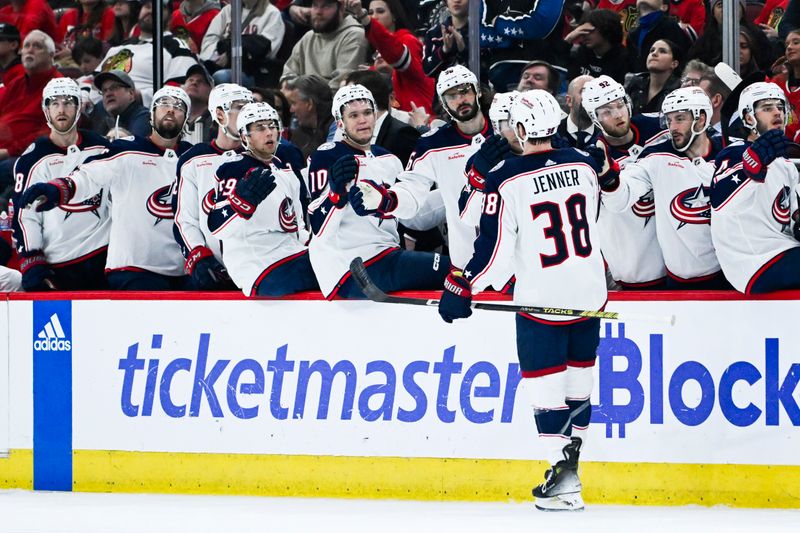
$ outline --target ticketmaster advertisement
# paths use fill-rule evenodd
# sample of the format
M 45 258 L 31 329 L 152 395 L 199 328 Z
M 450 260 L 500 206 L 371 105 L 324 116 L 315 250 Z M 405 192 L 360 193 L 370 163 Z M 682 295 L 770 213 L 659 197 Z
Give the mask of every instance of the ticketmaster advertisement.
M 7 301 L 11 385 L 9 447 L 28 449 L 37 438 L 49 455 L 78 450 L 498 459 L 539 459 L 534 421 L 515 356 L 514 314 L 482 311 L 451 326 L 442 322 L 433 308 L 361 302 L 289 301 L 80 301 L 68 302 Z M 590 440 L 581 459 L 588 461 L 771 465 L 798 465 L 800 444 L 800 332 L 794 324 L 798 309 L 794 301 L 610 302 L 609 310 L 678 317 L 675 327 L 652 322 L 602 322 Z
M 0 302 L 0 392 L 0 442 L 0 486 L 41 490 L 116 491 L 500 501 L 530 499 L 530 487 L 540 482 L 544 468 L 528 394 L 517 365 L 513 313 L 478 311 L 469 319 L 445 325 L 434 308 L 365 302 L 251 301 L 224 295 L 215 300 L 36 299 L 21 294 Z M 730 505 L 752 507 L 800 507 L 800 332 L 796 299 L 692 301 L 609 301 L 608 310 L 627 313 L 627 320 L 602 322 L 589 438 L 580 457 L 584 496 L 591 503 Z M 676 317 L 676 323 L 632 320 L 640 316 Z

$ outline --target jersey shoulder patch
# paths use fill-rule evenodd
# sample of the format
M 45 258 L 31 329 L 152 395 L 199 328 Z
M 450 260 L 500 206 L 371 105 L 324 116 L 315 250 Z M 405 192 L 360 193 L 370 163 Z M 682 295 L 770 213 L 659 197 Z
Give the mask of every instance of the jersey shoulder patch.
M 335 148 L 336 144 L 333 142 L 326 142 L 318 147 L 317 150 L 320 151 L 326 151 Z
M 24 156 L 32 152 L 36 149 L 36 144 L 37 143 L 33 142 L 23 151 L 20 157 L 23 156 Z
M 439 129 L 438 127 L 428 131 L 421 135 L 421 137 L 430 137 L 434 135 Z
M 506 161 L 504 160 L 502 160 L 493 167 L 491 168 L 489 172 L 494 172 L 502 168 L 504 165 Z

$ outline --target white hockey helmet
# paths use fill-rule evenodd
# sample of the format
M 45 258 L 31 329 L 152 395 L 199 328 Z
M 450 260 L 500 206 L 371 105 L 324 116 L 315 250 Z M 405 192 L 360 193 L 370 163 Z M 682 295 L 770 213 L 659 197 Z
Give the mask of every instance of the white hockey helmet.
M 697 136 L 703 133 L 710 127 L 710 123 L 713 110 L 711 103 L 705 91 L 698 87 L 683 87 L 675 90 L 668 94 L 664 99 L 661 106 L 662 118 L 665 122 L 665 118 L 668 113 L 680 111 L 691 111 L 693 118 L 691 129 L 691 136 L 689 140 L 683 147 L 679 148 L 673 144 L 676 150 L 681 151 L 687 150 Z M 704 127 L 696 131 L 695 126 L 700 116 L 701 112 L 704 112 L 706 118 Z
M 351 102 L 359 100 L 365 100 L 370 103 L 374 112 L 377 112 L 377 107 L 372 93 L 365 86 L 358 84 L 344 85 L 338 89 L 333 97 L 332 108 L 332 113 L 335 120 L 342 120 L 342 110 L 344 106 Z
M 210 92 L 208 106 L 213 121 L 217 123 L 224 131 L 227 136 L 233 139 L 238 139 L 230 134 L 226 127 L 229 120 L 229 112 L 234 102 L 241 101 L 248 103 L 254 102 L 253 93 L 249 90 L 237 84 L 229 83 L 224 83 L 215 86 Z M 217 118 L 216 109 L 221 108 L 225 117 L 225 124 L 221 123 Z
M 489 118 L 495 133 L 500 133 L 500 121 L 508 121 L 511 107 L 515 99 L 519 96 L 520 92 L 516 91 L 512 91 L 504 93 L 495 93 L 489 112 Z
M 744 88 L 740 95 L 738 103 L 738 113 L 745 128 L 752 130 L 756 130 L 756 122 L 754 118 L 754 112 L 756 103 L 762 100 L 773 99 L 777 99 L 784 103 L 784 129 L 788 121 L 788 103 L 785 92 L 776 84 L 769 82 L 756 82 Z M 745 113 L 749 114 L 754 119 L 750 121 L 745 119 Z
M 181 131 L 184 129 L 189 118 L 191 107 L 191 101 L 187 93 L 182 88 L 174 86 L 164 86 L 153 94 L 150 108 L 151 124 L 155 125 L 155 116 L 154 118 L 155 109 L 163 98 L 171 98 L 179 100 L 184 106 L 184 122 L 181 127 Z
M 279 136 L 282 129 L 280 117 L 277 111 L 271 106 L 265 102 L 252 102 L 245 105 L 238 114 L 236 126 L 245 148 L 249 148 L 247 127 L 252 124 L 264 120 L 276 121 Z
M 510 110 L 509 123 L 521 145 L 528 139 L 533 139 L 549 137 L 556 133 L 561 121 L 562 110 L 554 96 L 545 90 L 534 89 L 520 93 L 513 103 Z M 520 137 L 517 129 L 517 125 L 522 125 L 525 132 L 525 137 Z
M 52 129 L 53 127 L 47 109 L 50 99 L 59 96 L 64 96 L 74 98 L 77 108 L 76 116 L 73 123 L 70 127 L 70 130 L 76 126 L 79 120 L 81 112 L 80 108 L 82 99 L 81 91 L 77 83 L 72 78 L 63 77 L 51 79 L 45 86 L 42 92 L 42 107 L 48 126 Z
M 462 65 L 455 65 L 441 72 L 437 78 L 436 89 L 439 98 L 442 99 L 445 92 L 450 89 L 465 84 L 471 84 L 478 95 L 479 87 L 478 80 L 475 74 L 466 67 Z
M 622 85 L 607 75 L 603 75 L 587 82 L 584 86 L 581 93 L 582 99 L 582 105 L 596 126 L 602 128 L 597 116 L 597 110 L 601 107 L 617 100 L 623 100 L 628 107 L 629 117 L 631 114 L 632 108 L 630 98 Z
M 467 84 L 471 85 L 475 91 L 477 104 L 480 106 L 480 99 L 479 101 L 480 90 L 477 76 L 463 65 L 455 65 L 439 73 L 436 85 L 436 90 L 441 104 L 445 111 L 455 120 L 456 118 L 451 112 L 445 101 L 444 93 L 452 88 Z

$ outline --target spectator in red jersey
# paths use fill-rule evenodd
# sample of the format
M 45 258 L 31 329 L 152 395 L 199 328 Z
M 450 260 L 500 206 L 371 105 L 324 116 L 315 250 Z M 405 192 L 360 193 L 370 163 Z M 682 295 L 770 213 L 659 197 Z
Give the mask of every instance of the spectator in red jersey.
M 116 0 L 113 4 L 113 9 L 115 17 L 114 30 L 108 44 L 112 46 L 120 45 L 124 41 L 131 37 L 133 29 L 137 26 L 141 4 L 138 0 Z
M 594 9 L 604 9 L 614 11 L 619 15 L 623 31 L 623 42 L 627 37 L 628 33 L 633 30 L 638 22 L 639 14 L 636 5 L 636 0 L 596 0 L 591 3 L 595 3 Z
M 56 40 L 60 49 L 56 52 L 55 60 L 63 65 L 63 61 L 71 57 L 71 50 L 78 39 L 93 37 L 102 41 L 107 41 L 113 33 L 115 16 L 112 8 L 106 6 L 102 0 L 79 0 L 78 6 L 65 12 L 58 23 L 58 34 Z
M 368 10 L 363 8 L 362 0 L 345 0 L 345 8 L 365 29 L 365 35 L 369 43 L 381 56 L 392 69 L 392 84 L 395 98 L 401 111 L 412 112 L 415 106 L 422 107 L 429 113 L 433 113 L 432 104 L 434 97 L 434 80 L 426 75 L 422 67 L 423 55 L 423 48 L 418 38 L 410 31 L 403 7 L 398 0 L 370 0 Z
M 177 36 L 183 37 L 184 33 L 190 38 L 192 45 L 191 47 L 193 52 L 197 53 L 201 48 L 203 39 L 211 22 L 220 10 L 220 6 L 218 0 L 183 0 L 178 7 L 173 13 L 169 26 L 170 31 Z
M 58 33 L 54 14 L 48 3 L 44 0 L 11 0 L 8 4 L 0 8 L 0 23 L 6 23 L 14 25 L 19 31 L 23 41 L 30 32 L 36 29 L 40 30 L 49 35 L 52 39 L 56 39 Z
M 780 86 L 786 95 L 790 108 L 787 112 L 789 122 L 786 128 L 786 136 L 796 141 L 800 138 L 800 45 L 800 28 L 789 32 L 786 38 L 785 45 L 786 71 L 768 80 Z
M 12 80 L 0 96 L 0 193 L 13 181 L 13 162 L 37 137 L 49 131 L 41 106 L 43 88 L 52 78 L 63 77 L 54 66 L 55 43 L 50 36 L 39 30 L 31 30 L 23 41 L 21 59 L 25 74 Z
M 6 86 L 15 78 L 24 74 L 24 70 L 19 53 L 20 43 L 20 35 L 18 29 L 11 24 L 0 23 L 0 73 L 2 84 Z
M 669 0 L 669 14 L 677 18 L 682 29 L 687 32 L 692 41 L 696 40 L 703 33 L 706 17 L 706 8 L 703 0 Z
M 766 1 L 759 15 L 755 18 L 753 22 L 762 29 L 767 37 L 771 39 L 778 39 L 778 27 L 786 10 L 789 0 L 766 0 Z

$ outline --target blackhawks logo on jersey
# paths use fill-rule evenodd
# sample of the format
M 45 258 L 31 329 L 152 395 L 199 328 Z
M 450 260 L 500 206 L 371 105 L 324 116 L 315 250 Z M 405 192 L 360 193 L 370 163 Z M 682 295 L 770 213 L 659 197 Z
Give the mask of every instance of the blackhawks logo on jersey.
M 784 186 L 779 192 L 773 202 L 772 207 L 772 216 L 782 227 L 783 230 L 789 225 L 791 220 L 790 211 L 790 189 L 788 186 Z
M 120 70 L 127 73 L 130 73 L 132 66 L 133 53 L 130 49 L 124 48 L 106 60 L 101 67 L 101 72 L 106 72 L 114 70 Z
M 298 224 L 295 209 L 294 211 L 293 201 L 287 197 L 281 203 L 279 209 L 279 223 L 282 230 L 287 233 L 296 233 L 298 230 Z
M 156 190 L 149 196 L 146 205 L 147 211 L 157 219 L 154 224 L 158 224 L 161 220 L 174 218 L 171 203 L 171 186 L 167 185 Z
M 700 187 L 685 190 L 674 197 L 670 204 L 670 211 L 673 217 L 679 221 L 678 230 L 687 224 L 710 224 L 710 219 L 711 213 L 709 188 L 701 185 Z

